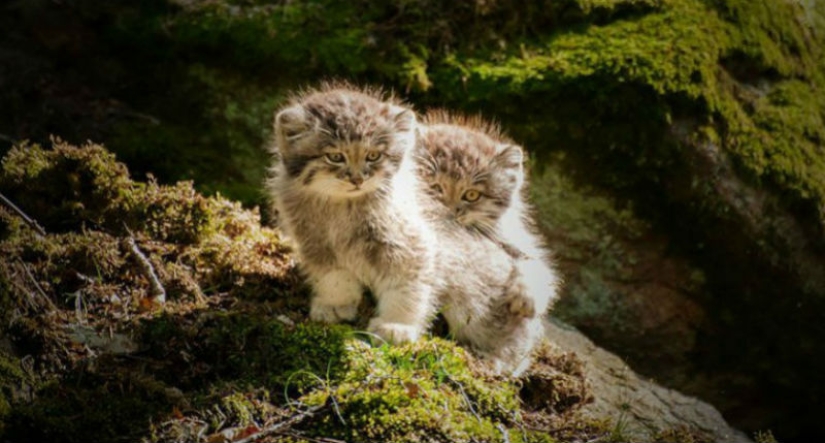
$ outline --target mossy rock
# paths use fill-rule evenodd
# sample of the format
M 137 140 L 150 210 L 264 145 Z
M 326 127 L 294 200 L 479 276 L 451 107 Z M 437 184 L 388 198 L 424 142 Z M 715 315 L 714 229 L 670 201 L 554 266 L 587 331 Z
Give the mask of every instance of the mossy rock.
M 118 233 L 130 228 L 135 229 L 142 228 L 160 240 L 196 242 L 207 227 L 207 200 L 195 194 L 191 187 L 184 183 L 170 187 L 160 186 L 153 182 L 147 184 L 132 182 L 124 164 L 116 161 L 114 155 L 98 145 L 89 145 L 78 148 L 56 139 L 52 150 L 46 150 L 37 145 L 20 144 L 11 149 L 3 159 L 3 173 L 0 183 L 10 199 L 18 201 L 24 211 L 44 225 L 49 232 L 63 232 L 76 230 L 82 226 L 94 227 Z

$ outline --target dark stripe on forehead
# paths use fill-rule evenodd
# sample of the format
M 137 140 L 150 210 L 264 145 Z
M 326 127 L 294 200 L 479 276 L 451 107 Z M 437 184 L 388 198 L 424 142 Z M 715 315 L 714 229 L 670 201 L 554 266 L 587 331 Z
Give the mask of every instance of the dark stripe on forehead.
M 362 141 L 371 139 L 374 144 L 375 139 L 387 135 L 391 136 L 389 116 L 389 107 L 369 97 L 354 94 L 347 97 L 339 96 L 324 96 L 323 100 L 317 96 L 315 101 L 304 104 L 306 111 L 313 116 L 322 130 L 337 139 L 355 141 Z
M 319 156 L 297 155 L 292 155 L 284 159 L 284 163 L 288 174 L 293 177 L 298 177 L 305 168 L 308 163 L 315 159 L 319 158 Z
M 342 116 L 338 113 L 332 112 L 328 109 L 323 109 L 320 107 L 309 105 L 307 109 L 317 120 L 320 127 L 324 129 L 326 133 L 336 139 L 357 139 L 360 138 L 351 133 L 351 130 L 345 131 L 351 134 L 344 134 L 344 129 L 349 129 L 346 123 L 342 121 Z
M 394 134 L 389 131 L 380 131 L 375 134 L 371 140 L 372 144 L 379 145 L 385 145 L 390 146 L 394 141 Z

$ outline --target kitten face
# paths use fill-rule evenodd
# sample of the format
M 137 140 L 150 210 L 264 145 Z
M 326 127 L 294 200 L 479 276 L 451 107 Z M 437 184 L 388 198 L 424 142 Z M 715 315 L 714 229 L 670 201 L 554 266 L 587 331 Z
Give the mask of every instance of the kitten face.
M 330 197 L 342 199 L 356 198 L 376 191 L 386 186 L 398 170 L 414 139 L 414 116 L 412 112 L 393 104 L 382 102 L 366 94 L 349 90 L 330 90 L 316 93 L 304 98 L 301 102 L 280 112 L 276 117 L 276 135 L 280 152 L 288 175 L 305 189 Z
M 465 226 L 484 232 L 491 233 L 496 229 L 497 222 L 510 205 L 516 193 L 520 191 L 523 180 L 522 151 L 518 146 L 500 142 L 490 136 L 470 128 L 451 124 L 431 124 L 422 134 L 418 153 L 419 174 L 429 186 L 428 192 L 444 204 L 449 215 Z

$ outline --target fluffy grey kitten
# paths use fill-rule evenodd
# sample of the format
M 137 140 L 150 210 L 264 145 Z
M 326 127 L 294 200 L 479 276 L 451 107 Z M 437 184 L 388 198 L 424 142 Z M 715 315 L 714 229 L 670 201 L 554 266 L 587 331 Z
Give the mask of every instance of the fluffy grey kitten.
M 416 193 L 419 183 L 411 157 L 416 137 L 415 114 L 394 101 L 386 102 L 380 92 L 354 88 L 347 85 L 328 84 L 295 97 L 275 118 L 276 159 L 268 185 L 281 227 L 295 242 L 301 266 L 314 292 L 310 307 L 310 316 L 313 320 L 330 323 L 355 319 L 365 286 L 376 296 L 376 314 L 369 324 L 369 330 L 393 343 L 416 340 L 426 328 L 434 308 L 432 281 L 434 273 L 435 239 L 432 227 L 423 220 Z
M 464 240 L 464 251 L 480 249 L 492 257 L 493 269 L 484 270 L 497 281 L 487 283 L 491 288 L 456 298 L 453 292 L 448 301 L 453 310 L 473 314 L 473 319 L 447 318 L 452 330 L 464 328 L 458 335 L 475 347 L 493 356 L 506 371 L 519 372 L 530 363 L 525 358 L 543 333 L 541 318 L 557 295 L 558 277 L 549 263 L 549 255 L 533 230 L 528 205 L 521 194 L 524 182 L 523 153 L 520 147 L 504 137 L 497 127 L 481 119 L 450 115 L 443 111 L 434 111 L 425 116 L 426 127 L 422 129 L 417 152 L 418 172 L 427 186 L 426 192 L 443 206 L 443 218 L 452 221 L 472 239 Z M 479 257 L 474 266 L 478 268 L 485 258 Z

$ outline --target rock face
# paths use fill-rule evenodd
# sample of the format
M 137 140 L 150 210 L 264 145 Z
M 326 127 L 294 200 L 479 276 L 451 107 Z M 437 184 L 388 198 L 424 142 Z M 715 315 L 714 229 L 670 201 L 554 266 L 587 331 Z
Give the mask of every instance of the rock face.
M 574 352 L 584 363 L 584 371 L 594 393 L 593 403 L 583 407 L 583 412 L 598 417 L 611 417 L 626 426 L 626 433 L 641 441 L 648 441 L 663 429 L 692 429 L 705 434 L 709 441 L 718 442 L 744 443 L 752 441 L 741 432 L 729 426 L 720 413 L 710 404 L 656 384 L 640 377 L 617 356 L 597 346 L 580 332 L 560 322 L 551 320 L 547 325 L 548 337 L 564 350 Z
M 705 272 L 674 252 L 669 237 L 635 214 L 631 207 L 624 207 L 615 199 L 593 188 L 575 183 L 565 172 L 561 158 L 555 156 L 532 181 L 532 200 L 536 203 L 541 228 L 553 250 L 556 261 L 565 280 L 564 295 L 553 311 L 554 315 L 577 327 L 598 343 L 603 343 L 647 376 L 662 380 L 674 386 L 689 378 L 690 362 L 689 355 L 695 348 L 708 313 L 700 302 L 708 294 Z

